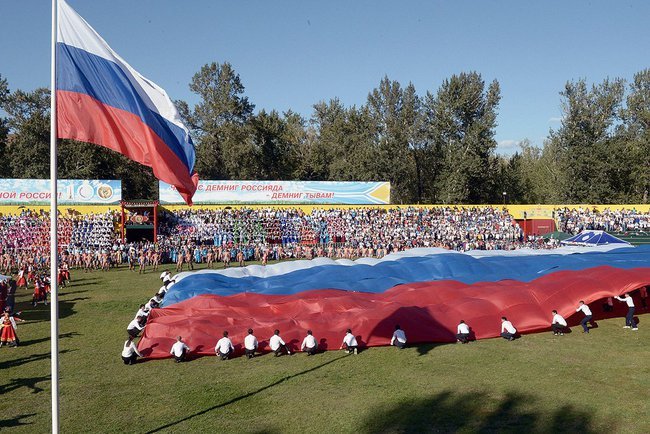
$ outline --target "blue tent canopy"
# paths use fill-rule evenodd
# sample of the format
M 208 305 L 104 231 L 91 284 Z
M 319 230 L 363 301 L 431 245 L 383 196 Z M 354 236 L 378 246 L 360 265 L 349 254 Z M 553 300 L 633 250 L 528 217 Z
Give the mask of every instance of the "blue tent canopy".
M 622 245 L 628 245 L 631 244 L 601 230 L 587 230 L 565 240 L 561 241 L 561 244 L 569 245 L 598 246 L 615 244 Z

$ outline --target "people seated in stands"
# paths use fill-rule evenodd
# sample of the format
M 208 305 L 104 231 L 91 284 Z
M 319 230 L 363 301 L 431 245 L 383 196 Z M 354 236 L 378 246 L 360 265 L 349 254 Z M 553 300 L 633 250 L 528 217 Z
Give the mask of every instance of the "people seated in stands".
M 137 357 L 142 357 L 135 344 L 133 341 L 134 338 L 130 335 L 129 335 L 123 346 L 122 357 L 124 364 L 128 365 L 132 365 L 136 363 Z
M 346 348 L 348 354 L 358 354 L 358 344 L 356 338 L 352 333 L 351 329 L 348 328 L 342 342 L 340 349 Z
M 513 325 L 504 315 L 501 319 L 502 322 L 501 327 L 501 331 L 500 336 L 510 341 L 516 340 L 515 339 L 517 332 L 516 328 Z
M 277 328 L 272 336 L 269 341 L 269 345 L 271 349 L 274 353 L 276 357 L 281 355 L 283 351 L 288 355 L 292 354 L 280 336 L 280 332 Z
M 313 355 L 316 354 L 318 347 L 316 340 L 313 335 L 312 330 L 307 330 L 307 334 L 303 340 L 301 347 L 302 351 L 307 353 L 308 357 Z
M 189 347 L 182 341 L 182 337 L 178 336 L 176 341 L 170 350 L 170 354 L 174 356 L 176 363 L 184 362 L 186 359 L 186 355 L 191 351 Z
M 215 352 L 217 356 L 221 358 L 221 360 L 227 360 L 234 351 L 234 347 L 231 340 L 228 336 L 228 331 L 224 331 L 223 336 L 217 343 L 215 347 Z
M 585 304 L 583 300 L 581 300 L 580 299 L 578 309 L 577 307 L 576 312 L 578 312 L 582 311 L 585 316 L 581 321 L 581 323 L 580 323 L 583 328 L 583 333 L 589 333 L 589 328 L 587 324 L 591 321 L 593 317 L 592 312 L 589 307 Z
M 257 338 L 253 335 L 253 329 L 248 328 L 248 333 L 244 340 L 245 355 L 249 359 L 253 358 L 258 347 L 258 342 Z
M 406 346 L 406 341 L 407 341 L 405 333 L 401 328 L 399 324 L 395 325 L 395 329 L 391 339 L 390 345 L 395 346 L 400 349 L 404 349 Z
M 456 337 L 458 342 L 465 344 L 469 342 L 470 333 L 470 329 L 468 325 L 466 324 L 464 320 L 460 320 L 460 322 L 457 327 L 457 332 Z
M 623 298 L 619 296 L 613 297 L 618 300 L 626 303 L 628 307 L 628 311 L 626 315 L 626 324 L 623 328 L 630 328 L 635 331 L 638 330 L 634 317 L 635 309 L 634 301 L 629 293 L 625 293 Z
M 567 323 L 565 319 L 559 314 L 558 314 L 557 310 L 552 310 L 552 320 L 551 327 L 554 335 L 558 335 L 563 336 L 567 328 Z
M 133 320 L 131 321 L 127 327 L 127 333 L 133 338 L 137 337 L 144 327 L 145 317 L 139 316 L 138 316 Z

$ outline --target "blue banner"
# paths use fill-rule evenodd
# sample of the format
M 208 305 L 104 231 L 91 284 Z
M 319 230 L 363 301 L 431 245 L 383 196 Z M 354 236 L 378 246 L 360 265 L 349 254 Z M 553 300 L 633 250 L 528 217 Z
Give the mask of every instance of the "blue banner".
M 58 203 L 63 205 L 70 204 L 102 204 L 106 205 L 117 204 L 121 201 L 121 180 L 57 180 Z M 0 205 L 46 205 L 50 203 L 50 179 L 0 179 Z
M 311 181 L 207 181 L 201 180 L 193 199 L 194 204 L 351 204 L 355 205 L 372 204 L 390 204 L 390 182 L 345 182 L 329 181 L 325 182 Z M 161 204 L 181 204 L 185 203 L 174 187 L 169 184 L 159 181 L 159 199 Z

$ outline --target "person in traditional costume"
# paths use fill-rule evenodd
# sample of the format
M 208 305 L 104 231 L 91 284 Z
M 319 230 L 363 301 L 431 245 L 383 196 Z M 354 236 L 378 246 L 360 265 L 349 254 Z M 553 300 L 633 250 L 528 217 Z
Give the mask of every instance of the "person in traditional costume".
M 1 317 L 0 326 L 1 329 L 0 334 L 0 346 L 5 345 L 12 347 L 18 346 L 19 341 L 16 333 L 17 327 L 16 322 L 23 322 L 23 320 L 18 317 L 10 315 L 9 311 L 5 310 Z
M 27 287 L 27 279 L 25 273 L 25 269 L 23 268 L 21 268 L 18 273 L 17 287 Z

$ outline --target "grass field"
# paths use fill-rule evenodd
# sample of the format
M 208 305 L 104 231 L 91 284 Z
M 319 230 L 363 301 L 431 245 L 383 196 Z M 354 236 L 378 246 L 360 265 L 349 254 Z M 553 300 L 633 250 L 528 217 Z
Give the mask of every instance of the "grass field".
M 73 271 L 73 284 L 63 290 L 60 298 L 61 396 L 61 422 L 62 432 L 310 432 L 650 432 L 650 361 L 648 315 L 640 315 L 640 332 L 622 329 L 623 319 L 603 320 L 588 336 L 578 332 L 558 338 L 546 333 L 526 336 L 512 343 L 497 338 L 464 345 L 424 345 L 400 351 L 393 348 L 372 348 L 353 357 L 334 350 L 311 358 L 303 354 L 275 358 L 268 355 L 249 360 L 241 357 L 224 362 L 210 356 L 179 365 L 169 360 L 148 361 L 128 368 L 119 358 L 126 327 L 137 309 L 159 286 L 158 274 L 138 275 L 123 269 L 106 273 Z M 48 432 L 50 424 L 49 337 L 49 311 L 42 305 L 34 309 L 27 303 L 31 292 L 21 290 L 18 308 L 27 322 L 19 324 L 20 348 L 0 347 L 0 430 L 30 433 Z

